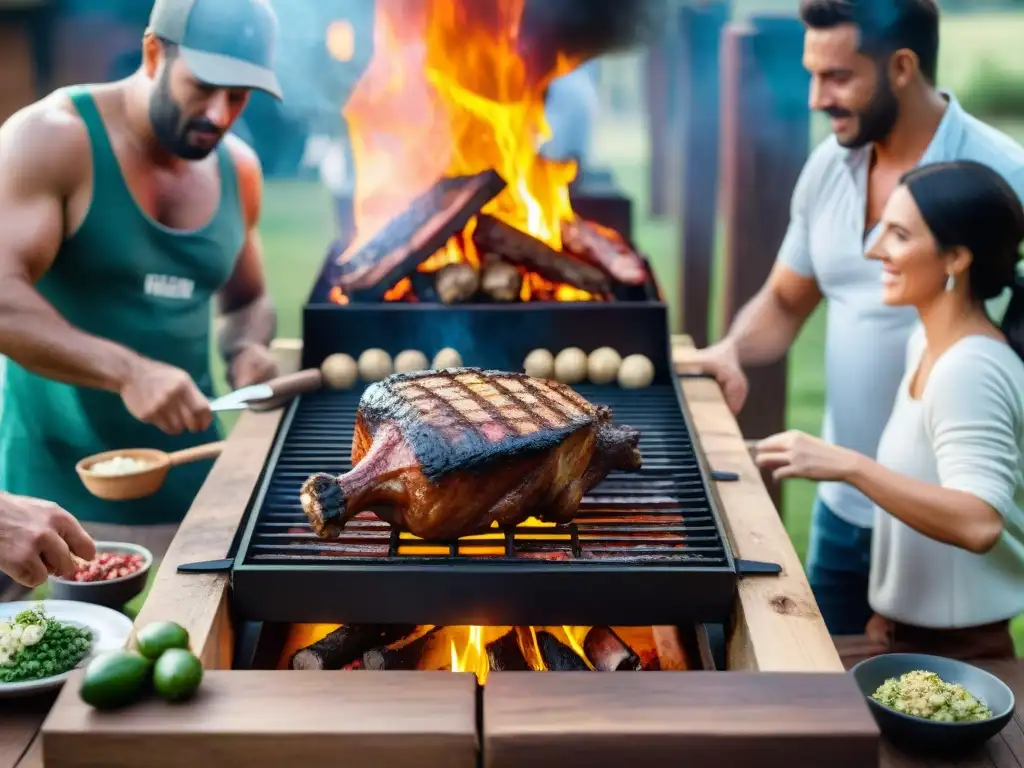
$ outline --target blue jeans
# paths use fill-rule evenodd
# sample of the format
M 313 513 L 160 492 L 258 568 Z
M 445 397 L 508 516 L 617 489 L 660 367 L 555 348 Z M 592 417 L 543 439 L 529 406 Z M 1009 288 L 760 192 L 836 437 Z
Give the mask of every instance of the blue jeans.
M 864 633 L 865 627 L 872 614 L 868 599 L 872 529 L 853 525 L 836 516 L 819 498 L 815 502 L 812 516 L 807 563 L 808 579 L 826 625 L 831 635 L 859 635 Z

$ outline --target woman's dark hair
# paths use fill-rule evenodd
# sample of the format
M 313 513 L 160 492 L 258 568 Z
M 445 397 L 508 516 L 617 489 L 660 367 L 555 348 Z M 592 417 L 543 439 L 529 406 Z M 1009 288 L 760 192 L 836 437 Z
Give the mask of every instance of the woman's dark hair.
M 899 182 L 907 188 L 938 245 L 943 251 L 964 246 L 973 256 L 968 272 L 968 288 L 973 299 L 982 302 L 997 297 L 1007 286 L 1014 289 L 1002 323 L 1002 330 L 1015 351 L 1024 358 L 1024 284 L 1017 278 L 1017 266 L 1021 256 L 1020 248 L 1024 237 L 1024 211 L 1020 198 L 1001 175 L 986 165 L 971 161 L 962 160 L 921 166 L 904 175 Z
M 937 73 L 939 41 L 939 10 L 935 0 L 801 0 L 799 15 L 804 24 L 813 29 L 827 29 L 846 23 L 854 24 L 860 31 L 860 48 L 864 53 L 874 57 L 890 56 L 899 49 L 908 49 L 915 53 L 919 61 L 920 70 L 927 81 L 934 85 Z

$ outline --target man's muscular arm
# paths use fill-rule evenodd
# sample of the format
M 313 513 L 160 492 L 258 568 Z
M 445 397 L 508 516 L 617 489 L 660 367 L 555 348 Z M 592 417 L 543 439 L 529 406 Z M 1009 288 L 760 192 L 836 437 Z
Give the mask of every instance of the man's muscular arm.
M 125 347 L 84 332 L 67 322 L 33 286 L 50 269 L 65 234 L 65 200 L 86 172 L 90 149 L 84 127 L 75 117 L 52 104 L 39 103 L 20 111 L 0 127 L 0 264 L 0 352 L 35 373 L 71 384 L 118 391 L 128 376 L 135 354 Z
M 91 147 L 84 127 L 78 119 L 52 100 L 27 107 L 0 128 L 0 336 L 0 352 L 29 370 L 52 380 L 119 393 L 130 414 L 171 434 L 205 430 L 213 418 L 208 402 L 185 371 L 141 356 L 123 345 L 89 334 L 69 323 L 34 287 L 53 265 L 66 231 L 66 202 L 87 175 Z
M 262 203 L 263 177 L 257 156 L 243 141 L 229 135 L 226 140 L 237 170 L 246 234 L 233 273 L 220 292 L 218 305 L 219 311 L 217 326 L 218 347 L 228 366 L 228 381 L 236 387 L 263 381 L 276 375 L 276 368 L 268 348 L 276 333 L 276 312 L 266 288 L 261 238 L 258 229 Z
M 803 275 L 778 262 L 763 287 L 737 314 L 724 342 L 733 346 L 739 362 L 742 366 L 755 366 L 775 363 L 787 353 L 807 319 L 821 301 L 822 295 L 814 277 Z

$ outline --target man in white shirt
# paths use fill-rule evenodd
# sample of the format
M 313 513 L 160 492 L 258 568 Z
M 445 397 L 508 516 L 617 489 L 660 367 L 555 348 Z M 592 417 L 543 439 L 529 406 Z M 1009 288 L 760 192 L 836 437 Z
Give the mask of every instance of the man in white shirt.
M 872 457 L 891 412 L 905 364 L 906 345 L 917 316 L 912 307 L 886 307 L 882 302 L 881 263 L 864 258 L 883 208 L 902 174 L 919 164 L 956 159 L 978 160 L 1003 174 L 1019 194 L 1024 193 L 1024 150 L 1008 137 L 965 113 L 952 95 L 936 89 L 939 13 L 934 0 L 802 0 L 799 13 L 806 27 L 803 63 L 811 74 L 810 106 L 831 116 L 833 134 L 812 152 L 793 192 L 790 224 L 772 273 L 762 290 L 738 313 L 725 339 L 677 361 L 716 376 L 734 413 L 742 407 L 748 390 L 742 367 L 769 364 L 782 358 L 822 298 L 827 298 L 826 393 L 823 438 Z M 868 600 L 873 503 L 857 490 L 841 483 L 820 483 L 813 513 L 806 571 L 823 617 L 832 634 L 861 634 L 872 613 Z

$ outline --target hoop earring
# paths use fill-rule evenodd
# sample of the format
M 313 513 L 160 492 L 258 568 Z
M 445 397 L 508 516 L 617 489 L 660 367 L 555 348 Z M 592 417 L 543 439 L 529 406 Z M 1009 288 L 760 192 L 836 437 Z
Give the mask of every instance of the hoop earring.
M 947 277 L 945 284 L 945 292 L 954 292 L 956 285 L 956 279 L 954 275 L 950 274 Z

